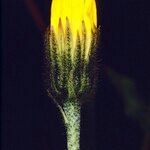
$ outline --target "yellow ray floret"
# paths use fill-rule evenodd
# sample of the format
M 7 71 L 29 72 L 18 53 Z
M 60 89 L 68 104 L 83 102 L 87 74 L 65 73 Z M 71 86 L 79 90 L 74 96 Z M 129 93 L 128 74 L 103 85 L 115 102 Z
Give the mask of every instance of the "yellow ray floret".
M 97 28 L 97 13 L 96 4 L 95 0 L 52 0 L 51 11 L 51 17 L 50 19 L 51 23 L 50 23 L 53 28 L 57 39 L 59 44 L 60 39 L 63 40 L 64 40 L 64 35 L 66 27 L 67 21 L 66 23 L 66 18 L 68 18 L 69 22 L 69 24 L 72 36 L 72 54 L 73 56 L 75 46 L 76 46 L 77 33 L 79 33 L 80 37 L 81 37 L 82 33 L 82 29 L 83 23 L 84 21 L 86 32 L 86 55 L 88 55 L 89 47 L 90 49 L 90 44 L 92 39 L 91 35 L 92 35 L 91 31 L 93 30 L 93 32 L 96 26 Z M 81 39 L 81 43 L 82 42 L 82 38 L 79 39 Z M 61 43 L 63 42 L 62 40 Z

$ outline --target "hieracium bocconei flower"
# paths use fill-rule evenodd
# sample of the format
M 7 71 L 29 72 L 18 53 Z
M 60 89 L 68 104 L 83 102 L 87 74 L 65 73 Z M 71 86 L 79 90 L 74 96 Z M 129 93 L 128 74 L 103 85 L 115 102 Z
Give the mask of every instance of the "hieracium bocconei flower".
M 95 65 L 96 59 L 95 59 L 97 39 L 98 35 L 97 24 L 97 13 L 96 4 L 95 0 L 52 0 L 51 9 L 50 21 L 50 25 L 46 33 L 46 57 L 48 69 L 47 91 L 49 95 L 54 101 L 57 105 L 63 115 L 67 133 L 68 150 L 80 150 L 79 138 L 80 140 L 80 112 L 81 102 L 91 94 L 96 81 L 95 72 Z

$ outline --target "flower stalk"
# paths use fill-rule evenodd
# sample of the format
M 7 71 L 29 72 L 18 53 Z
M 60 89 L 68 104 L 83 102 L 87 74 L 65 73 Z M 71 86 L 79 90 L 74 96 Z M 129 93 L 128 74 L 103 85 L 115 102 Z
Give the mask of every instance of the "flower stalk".
M 64 105 L 64 110 L 67 120 L 66 125 L 65 123 L 66 128 L 67 142 L 67 144 L 68 150 L 80 150 L 80 106 L 77 102 L 76 100 L 68 100 Z

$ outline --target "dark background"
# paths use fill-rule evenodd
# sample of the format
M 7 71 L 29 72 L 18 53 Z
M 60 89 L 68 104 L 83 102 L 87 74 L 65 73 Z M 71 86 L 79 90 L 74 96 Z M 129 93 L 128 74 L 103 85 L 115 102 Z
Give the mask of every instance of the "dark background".
M 12 0 L 14 1 L 2 0 L 2 69 L 1 83 L 2 91 L 2 142 L 2 150 L 64 150 L 66 145 L 64 128 L 58 111 L 55 105 L 49 99 L 45 91 L 42 78 L 43 66 L 43 32 L 38 29 L 42 29 L 49 24 L 49 14 L 50 2 L 47 0 L 36 0 L 35 2 L 42 16 L 44 23 L 38 26 L 36 20 L 29 9 L 28 4 L 22 0 Z M 122 99 L 110 82 L 104 68 L 108 66 L 130 78 L 133 78 L 136 83 L 141 95 L 146 99 L 150 98 L 149 92 L 150 90 L 150 73 L 149 68 L 150 56 L 149 47 L 150 25 L 149 21 L 150 15 L 150 11 L 148 3 L 143 0 L 118 0 L 108 1 L 104 0 L 100 2 L 97 0 L 98 8 L 98 19 L 101 26 L 101 41 L 98 51 L 102 59 L 99 80 L 100 80 L 95 101 L 84 105 L 82 113 L 81 144 L 81 150 L 140 150 L 142 145 L 144 135 L 137 121 L 126 115 L 124 111 L 124 107 Z

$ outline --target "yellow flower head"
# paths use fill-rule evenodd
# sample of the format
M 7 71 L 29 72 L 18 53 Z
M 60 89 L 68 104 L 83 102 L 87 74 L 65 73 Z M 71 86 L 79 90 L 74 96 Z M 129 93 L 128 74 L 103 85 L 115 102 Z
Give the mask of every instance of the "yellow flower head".
M 45 46 L 47 77 L 47 90 L 48 94 L 54 101 L 57 105 L 61 112 L 64 118 L 67 134 L 67 142 L 68 150 L 74 149 L 79 150 L 80 148 L 80 112 L 81 104 L 87 100 L 91 96 L 93 97 L 97 83 L 98 75 L 97 55 L 96 51 L 99 34 L 99 30 L 97 28 L 97 13 L 96 4 L 95 0 L 52 0 L 51 9 L 50 26 L 47 30 L 45 36 Z
M 51 9 L 51 19 L 50 17 L 51 24 L 50 22 L 51 26 L 49 27 L 53 28 L 59 47 L 61 47 L 64 51 L 65 49 L 64 44 L 62 44 L 66 42 L 64 40 L 66 35 L 65 33 L 67 25 L 68 23 L 71 31 L 71 41 L 70 41 L 72 45 L 72 53 L 71 51 L 72 56 L 74 55 L 75 47 L 77 42 L 77 38 L 78 34 L 82 45 L 83 41 L 83 27 L 85 28 L 86 34 L 86 56 L 84 57 L 87 57 L 89 52 L 90 46 L 92 39 L 92 32 L 94 32 L 96 27 L 97 27 L 97 13 L 96 4 L 95 0 L 52 0 Z M 60 39 L 61 40 L 63 41 L 60 42 Z

